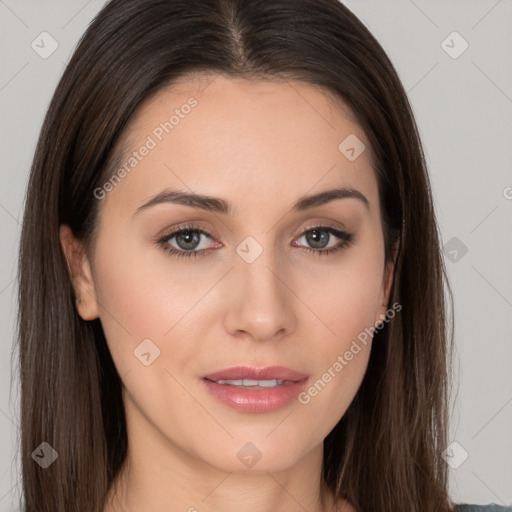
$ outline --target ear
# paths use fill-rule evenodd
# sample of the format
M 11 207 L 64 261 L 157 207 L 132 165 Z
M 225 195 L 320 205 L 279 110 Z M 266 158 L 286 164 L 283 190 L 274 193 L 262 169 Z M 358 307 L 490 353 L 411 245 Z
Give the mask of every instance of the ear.
M 375 323 L 376 326 L 382 323 L 383 319 L 386 317 L 386 313 L 388 306 L 389 298 L 392 285 L 397 256 L 400 245 L 400 238 L 393 244 L 392 258 L 385 266 L 382 284 L 381 295 L 381 303 Z
M 75 237 L 71 229 L 68 225 L 60 225 L 59 237 L 62 249 L 66 258 L 70 277 L 75 293 L 77 300 L 77 310 L 82 319 L 87 320 L 93 320 L 99 317 L 98 305 L 96 298 L 96 292 L 90 264 L 82 242 Z

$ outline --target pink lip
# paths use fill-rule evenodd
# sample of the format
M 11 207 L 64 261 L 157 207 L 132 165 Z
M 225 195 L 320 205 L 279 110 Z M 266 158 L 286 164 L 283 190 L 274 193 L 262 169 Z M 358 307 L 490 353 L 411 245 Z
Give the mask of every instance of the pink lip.
M 201 379 L 207 389 L 216 399 L 234 409 L 245 412 L 255 412 L 259 413 L 274 411 L 283 407 L 295 399 L 304 387 L 310 376 L 285 367 L 277 366 L 262 368 L 257 368 L 242 366 L 222 370 L 205 376 Z M 257 387 L 253 389 L 212 382 L 218 380 L 239 380 L 241 379 L 264 380 L 281 380 L 288 381 L 279 386 L 271 388 Z

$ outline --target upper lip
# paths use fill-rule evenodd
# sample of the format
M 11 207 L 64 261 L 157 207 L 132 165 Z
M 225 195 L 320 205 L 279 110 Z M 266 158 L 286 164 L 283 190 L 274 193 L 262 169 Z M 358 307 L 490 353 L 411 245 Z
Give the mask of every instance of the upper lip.
M 238 366 L 220 370 L 216 372 L 206 375 L 203 378 L 210 380 L 239 380 L 243 379 L 260 380 L 278 380 L 299 381 L 308 377 L 308 375 L 282 366 L 274 366 L 259 368 L 247 366 Z

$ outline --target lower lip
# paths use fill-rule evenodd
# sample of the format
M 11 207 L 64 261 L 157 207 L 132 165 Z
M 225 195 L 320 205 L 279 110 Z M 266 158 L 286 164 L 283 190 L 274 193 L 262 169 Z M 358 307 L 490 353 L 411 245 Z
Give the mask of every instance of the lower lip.
M 245 412 L 260 413 L 275 411 L 285 406 L 295 399 L 305 386 L 308 378 L 271 388 L 249 389 L 237 386 L 233 386 L 225 384 L 220 384 L 203 378 L 202 380 L 210 393 L 221 402 L 234 409 Z

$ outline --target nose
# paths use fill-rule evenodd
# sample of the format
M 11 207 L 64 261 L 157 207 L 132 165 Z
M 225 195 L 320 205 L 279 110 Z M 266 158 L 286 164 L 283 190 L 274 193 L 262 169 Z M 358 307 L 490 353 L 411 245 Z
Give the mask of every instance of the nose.
M 230 334 L 239 338 L 248 338 L 257 341 L 262 341 L 279 339 L 288 334 L 295 328 L 296 320 L 293 301 L 294 295 L 286 276 L 280 269 L 270 251 L 264 251 L 252 264 L 240 259 L 231 273 L 229 286 L 230 294 L 229 305 L 224 318 L 225 329 Z

